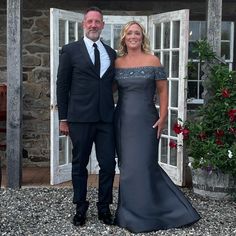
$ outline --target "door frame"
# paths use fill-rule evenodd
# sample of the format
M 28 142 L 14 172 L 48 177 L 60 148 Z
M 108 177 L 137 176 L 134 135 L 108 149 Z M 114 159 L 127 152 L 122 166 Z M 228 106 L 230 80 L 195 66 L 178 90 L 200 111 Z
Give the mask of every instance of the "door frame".
M 50 166 L 51 174 L 51 178 L 50 182 L 52 185 L 71 180 L 71 164 L 69 160 L 70 145 L 68 137 L 64 137 L 65 141 L 65 154 L 66 164 L 60 165 L 59 161 L 59 126 L 56 96 L 56 77 L 59 60 L 59 20 L 64 19 L 75 22 L 82 22 L 83 15 L 79 13 L 52 8 L 50 11 L 50 40 L 51 86 L 51 105 L 50 103 L 51 118 L 50 122 L 51 126 L 51 147 L 50 158 L 51 162 Z M 171 18 L 182 21 L 186 24 L 188 24 L 189 10 L 182 10 L 148 16 L 104 16 L 104 21 L 108 24 L 123 24 L 134 19 L 142 23 L 149 32 L 153 32 L 153 22 L 160 21 L 167 21 Z M 188 30 L 186 30 L 186 26 L 180 27 L 180 36 L 185 38 L 187 42 L 187 46 L 183 49 L 184 45 L 182 45 L 184 40 L 180 40 L 180 47 L 184 51 L 180 55 L 181 66 L 179 73 L 179 95 L 180 91 L 184 91 L 184 96 L 181 96 L 180 100 L 181 105 L 177 109 L 183 110 L 179 117 L 184 121 L 186 117 L 186 98 L 184 98 L 186 91 L 186 80 L 182 79 L 187 76 L 187 67 L 182 65 L 187 65 L 188 57 Z M 167 172 L 176 184 L 182 186 L 184 183 L 184 169 L 185 165 L 183 155 L 182 140 L 180 136 L 174 138 L 177 140 L 178 144 L 177 156 L 178 160 L 176 169 L 180 169 L 173 174 L 172 174 L 175 167 L 171 167 L 160 162 L 159 163 L 163 169 Z M 88 166 L 90 174 L 98 174 L 99 168 L 96 159 L 94 147 L 91 154 L 90 162 Z M 153 38 L 151 34 L 150 35 L 151 47 L 153 43 Z M 168 125 L 171 125 L 169 114 L 168 116 Z M 68 43 L 68 38 L 67 36 L 64 43 Z M 116 169 L 116 173 L 120 173 L 118 167 Z M 66 30 L 68 34 L 68 22 L 67 24 Z M 168 111 L 170 115 L 170 105 Z M 76 41 L 78 38 L 74 37 Z M 171 127 L 168 128 L 170 131 Z
M 58 111 L 56 97 L 56 86 L 57 71 L 59 63 L 59 20 L 64 18 L 62 17 L 66 15 L 68 20 L 75 22 L 82 22 L 83 14 L 73 12 L 69 12 L 61 9 L 51 8 L 50 11 L 50 77 L 51 81 L 50 88 L 50 142 L 51 140 L 50 147 L 51 145 L 50 152 L 50 184 L 52 185 L 64 182 L 71 180 L 71 163 L 69 163 L 69 154 L 66 155 L 66 160 L 64 165 L 60 165 L 59 160 L 59 128 Z M 69 146 L 69 137 L 64 137 L 66 140 L 66 150 Z M 66 23 L 65 31 L 69 31 L 68 23 Z M 65 43 L 68 43 L 68 37 L 65 37 Z M 67 149 L 65 153 L 70 153 Z M 74 35 L 78 35 L 76 31 Z M 79 39 L 75 37 L 76 41 Z
M 167 134 L 162 134 L 159 145 L 159 155 L 158 153 L 159 161 L 158 159 L 160 165 L 166 172 L 175 184 L 181 186 L 185 185 L 185 160 L 183 144 L 183 140 L 181 135 L 173 136 L 171 132 L 173 124 L 171 120 L 171 111 L 177 112 L 178 116 L 182 121 L 186 121 L 187 109 L 187 80 L 185 79 L 187 75 L 188 52 L 189 34 L 189 11 L 190 10 L 186 9 L 181 10 L 163 13 L 149 16 L 149 34 L 151 47 L 154 51 L 155 39 L 155 24 L 164 24 L 170 21 L 170 48 L 168 49 L 164 48 L 161 44 L 160 54 L 161 53 L 160 59 L 162 64 L 164 64 L 163 52 L 167 52 L 169 51 L 171 55 L 172 51 L 179 51 L 179 69 L 178 78 L 174 78 L 168 77 L 169 95 L 168 117 L 168 121 Z M 167 143 L 169 144 L 170 140 L 174 139 L 177 143 L 177 154 L 176 158 L 177 166 L 169 165 L 170 161 L 171 149 L 168 144 L 167 151 L 167 163 L 161 162 L 162 140 L 163 142 L 164 138 L 169 141 Z M 172 40 L 173 36 L 171 30 L 175 21 L 179 21 L 180 23 L 179 44 L 179 48 L 172 48 Z M 172 81 L 178 82 L 178 106 L 173 108 L 171 104 L 172 87 Z M 164 27 L 165 26 L 161 25 L 161 36 L 164 37 Z M 167 71 L 171 71 L 172 58 L 170 55 L 169 70 Z M 164 44 L 163 42 L 163 38 L 162 38 L 160 43 Z M 171 72 L 169 74 L 171 77 Z

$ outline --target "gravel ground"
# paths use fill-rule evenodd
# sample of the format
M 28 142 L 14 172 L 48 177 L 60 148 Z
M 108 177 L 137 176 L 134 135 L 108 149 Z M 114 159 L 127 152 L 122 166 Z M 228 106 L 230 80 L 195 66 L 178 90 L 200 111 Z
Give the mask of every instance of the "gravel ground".
M 96 202 L 97 200 L 97 188 L 90 188 L 88 194 L 90 206 L 87 216 L 87 221 L 85 226 L 79 228 L 72 225 L 71 221 L 76 207 L 72 203 L 72 188 L 58 188 L 50 187 L 48 188 L 23 188 L 19 190 L 1 189 L 0 194 L 0 236 L 9 235 L 41 235 L 48 235 L 52 236 L 65 235 L 93 236 L 104 235 L 127 236 L 135 235 L 139 236 L 144 235 L 176 235 L 187 236 L 191 235 L 206 236 L 210 235 L 229 236 L 236 235 L 236 203 L 231 201 L 216 201 L 194 195 L 190 189 L 181 189 L 190 200 L 202 217 L 200 221 L 190 227 L 181 229 L 173 229 L 148 233 L 133 234 L 128 231 L 115 226 L 106 226 L 97 220 Z M 114 203 L 111 207 L 113 214 L 117 203 L 117 189 L 114 189 Z

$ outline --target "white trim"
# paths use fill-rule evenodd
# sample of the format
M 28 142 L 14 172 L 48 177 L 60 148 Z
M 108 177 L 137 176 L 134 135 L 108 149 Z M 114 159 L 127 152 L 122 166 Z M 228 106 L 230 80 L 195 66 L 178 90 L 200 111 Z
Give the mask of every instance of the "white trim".
M 60 165 L 59 160 L 60 155 L 59 150 L 59 138 L 60 140 L 59 131 L 59 126 L 57 105 L 56 96 L 56 87 L 57 71 L 59 63 L 59 27 L 59 20 L 65 20 L 65 43 L 69 43 L 69 29 L 68 25 L 69 21 L 78 22 L 82 22 L 83 15 L 79 13 L 75 13 L 58 9 L 52 8 L 50 10 L 50 73 L 50 120 L 50 174 L 50 182 L 52 185 L 71 180 L 71 164 L 69 160 L 71 150 L 70 149 L 69 138 L 67 137 L 63 138 L 62 142 L 64 142 L 65 148 L 64 154 L 65 152 L 64 158 L 65 164 Z
M 151 45 L 155 52 L 160 52 L 160 58 L 162 65 L 164 62 L 164 52 L 169 52 L 169 64 L 164 66 L 169 68 L 169 73 L 168 77 L 169 83 L 169 101 L 172 101 L 172 96 L 174 91 L 172 91 L 172 83 L 178 81 L 178 106 L 173 108 L 170 102 L 168 109 L 168 129 L 167 133 L 163 134 L 160 140 L 159 149 L 159 164 L 167 173 L 176 184 L 181 186 L 184 185 L 184 168 L 185 166 L 183 152 L 183 143 L 181 135 L 175 136 L 171 136 L 172 130 L 172 124 L 173 126 L 171 114 L 177 113 L 177 118 L 181 118 L 184 121 L 186 118 L 187 102 L 186 104 L 187 88 L 187 83 L 186 79 L 184 79 L 187 75 L 188 51 L 189 22 L 189 10 L 181 10 L 179 11 L 169 12 L 161 14 L 153 15 L 149 17 L 149 30 Z M 178 144 L 178 147 L 176 151 L 177 155 L 176 158 L 177 166 L 170 165 L 171 157 L 171 150 L 169 146 L 164 148 L 165 154 L 167 150 L 167 163 L 161 162 L 162 150 L 162 140 L 169 143 L 170 139 L 176 140 Z M 173 21 L 179 21 L 180 23 L 179 48 L 173 48 L 172 40 L 174 35 L 173 34 Z M 173 55 L 173 51 L 179 52 L 179 73 L 178 78 L 172 78 L 172 73 L 171 69 L 173 65 L 172 66 Z M 161 24 L 161 42 L 160 49 L 154 49 L 155 35 L 155 24 Z M 168 23 L 166 22 L 170 22 L 170 44 L 169 48 L 164 48 L 164 27 L 164 23 Z

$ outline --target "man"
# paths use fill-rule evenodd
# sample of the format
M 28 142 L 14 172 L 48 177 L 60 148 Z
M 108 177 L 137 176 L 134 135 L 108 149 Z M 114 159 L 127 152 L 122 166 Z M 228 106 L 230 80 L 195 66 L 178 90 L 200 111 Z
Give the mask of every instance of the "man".
M 73 224 L 77 226 L 81 226 L 85 224 L 87 210 L 90 203 L 86 200 L 87 188 L 87 181 L 88 175 L 87 166 L 93 143 L 95 142 L 96 154 L 100 169 L 99 172 L 99 184 L 97 208 L 98 210 L 98 218 L 106 224 L 113 224 L 113 222 L 109 206 L 112 202 L 112 190 L 115 171 L 115 161 L 113 121 L 114 101 L 113 103 L 112 85 L 114 74 L 114 61 L 116 57 L 115 51 L 100 41 L 100 35 L 104 26 L 102 11 L 96 7 L 92 7 L 86 10 L 83 21 L 84 37 L 78 41 L 65 45 L 62 49 L 58 71 L 57 88 L 57 99 L 61 133 L 70 136 L 73 146 L 72 157 L 72 181 L 74 193 L 73 202 L 76 206 L 76 213 L 73 219 Z

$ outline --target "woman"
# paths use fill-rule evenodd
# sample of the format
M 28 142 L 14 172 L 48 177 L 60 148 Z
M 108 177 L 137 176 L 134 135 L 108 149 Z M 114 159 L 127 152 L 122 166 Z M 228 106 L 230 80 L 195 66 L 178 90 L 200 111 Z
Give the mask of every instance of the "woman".
M 134 233 L 145 232 L 182 226 L 192 224 L 201 218 L 181 192 L 174 184 L 158 164 L 158 143 L 167 115 L 168 99 L 167 82 L 165 73 L 158 58 L 150 53 L 148 41 L 143 28 L 138 22 L 133 21 L 126 24 L 121 33 L 121 44 L 119 52 L 121 56 L 116 61 L 116 75 L 115 79 L 118 86 L 118 92 L 119 96 L 115 114 L 116 142 L 120 168 L 120 182 L 118 206 L 115 221 L 118 226 L 125 228 Z M 157 89 L 160 102 L 160 113 L 159 116 L 154 103 L 154 96 Z

